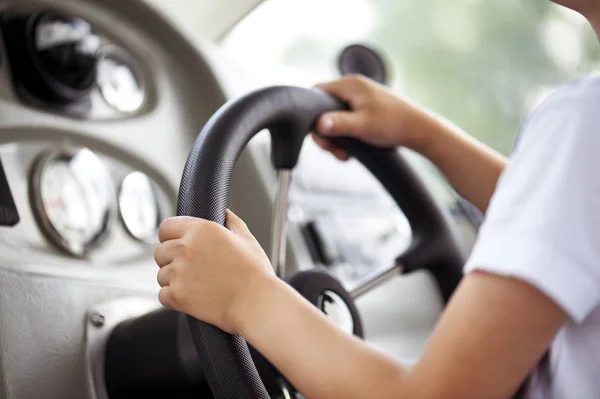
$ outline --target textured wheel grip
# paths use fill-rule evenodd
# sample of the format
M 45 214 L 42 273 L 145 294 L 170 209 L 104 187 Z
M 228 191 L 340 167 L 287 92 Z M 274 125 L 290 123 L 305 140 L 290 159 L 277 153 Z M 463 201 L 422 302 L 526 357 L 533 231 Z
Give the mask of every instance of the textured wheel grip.
M 206 124 L 194 144 L 185 167 L 180 187 L 177 214 L 198 217 L 224 224 L 230 178 L 236 161 L 249 140 L 262 129 L 268 128 L 271 133 L 273 145 L 277 150 L 272 152 L 273 161 L 277 166 L 291 168 L 296 164 L 302 141 L 320 114 L 324 112 L 343 108 L 342 104 L 320 91 L 289 87 L 273 87 L 253 93 L 224 105 Z M 215 397 L 219 399 L 260 399 L 269 397 L 253 363 L 246 343 L 242 338 L 226 334 L 215 327 L 190 317 L 192 333 L 198 354 L 203 365 L 207 380 Z

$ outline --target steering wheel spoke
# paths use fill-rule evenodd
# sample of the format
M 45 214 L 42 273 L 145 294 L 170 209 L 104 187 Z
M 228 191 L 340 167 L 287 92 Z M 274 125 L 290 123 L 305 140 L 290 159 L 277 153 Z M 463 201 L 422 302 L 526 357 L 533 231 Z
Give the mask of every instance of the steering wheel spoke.
M 292 171 L 289 169 L 280 169 L 278 172 L 278 186 L 275 201 L 274 210 L 272 218 L 271 233 L 271 262 L 277 276 L 284 279 L 286 273 L 285 266 L 286 257 L 287 239 L 288 200 L 289 193 L 292 177 Z
M 384 284 L 394 278 L 402 274 L 404 269 L 400 263 L 396 263 L 394 266 L 380 270 L 373 274 L 368 276 L 360 281 L 356 286 L 352 288 L 349 292 L 351 296 L 354 300 Z

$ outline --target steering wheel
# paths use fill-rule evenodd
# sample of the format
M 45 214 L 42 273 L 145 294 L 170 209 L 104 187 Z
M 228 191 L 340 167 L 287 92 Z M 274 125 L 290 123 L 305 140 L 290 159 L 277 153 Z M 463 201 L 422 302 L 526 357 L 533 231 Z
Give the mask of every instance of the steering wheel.
M 281 86 L 263 89 L 227 103 L 219 109 L 207 123 L 194 143 L 184 170 L 179 193 L 177 214 L 198 217 L 224 224 L 231 175 L 236 161 L 249 140 L 262 129 L 269 129 L 272 138 L 271 159 L 276 169 L 293 169 L 296 165 L 304 138 L 320 115 L 329 111 L 346 109 L 345 105 L 320 90 Z M 438 206 L 429 192 L 398 149 L 374 147 L 349 137 L 332 139 L 335 145 L 345 150 L 361 162 L 380 182 L 391 195 L 408 219 L 413 233 L 411 246 L 397 258 L 405 273 L 421 269 L 429 270 L 436 280 L 446 302 L 461 278 L 464 259 L 454 235 L 447 212 Z M 255 366 L 246 343 L 242 337 L 230 335 L 213 326 L 188 316 L 194 342 L 208 382 L 216 399 L 267 399 L 269 396 Z

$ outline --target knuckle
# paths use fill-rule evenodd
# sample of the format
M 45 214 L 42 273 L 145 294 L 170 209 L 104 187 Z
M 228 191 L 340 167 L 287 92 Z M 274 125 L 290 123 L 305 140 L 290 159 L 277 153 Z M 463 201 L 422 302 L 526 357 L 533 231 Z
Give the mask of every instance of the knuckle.
M 185 290 L 181 289 L 176 285 L 172 285 L 171 288 L 170 299 L 170 303 L 175 307 L 179 309 L 185 304 L 187 295 L 186 296 Z
M 178 242 L 176 250 L 179 258 L 186 260 L 190 259 L 193 255 L 196 243 L 200 241 L 194 236 L 188 236 Z
M 171 308 L 172 307 L 170 295 L 168 290 L 162 287 L 158 294 L 158 299 L 159 301 L 163 306 Z
M 172 222 L 172 219 L 170 218 L 166 218 L 168 219 L 165 219 L 160 223 L 159 230 L 163 230 L 169 226 Z
M 158 266 L 161 266 L 160 255 L 161 251 L 161 247 L 159 244 L 155 250 L 153 256 L 154 259 Z
M 172 270 L 169 270 L 169 268 L 162 268 L 157 274 L 157 280 L 160 286 L 162 287 L 170 285 L 172 278 L 173 280 L 173 275 Z
M 236 223 L 243 229 L 248 230 L 248 227 L 245 221 L 238 217 L 236 219 Z
M 363 75 L 357 74 L 350 74 L 347 79 L 355 85 L 359 87 L 363 86 L 367 84 L 367 80 Z
M 170 219 L 164 219 L 160 224 L 158 234 L 159 241 L 162 243 L 165 239 L 166 231 L 169 227 L 167 227 L 171 224 Z
M 166 285 L 167 285 L 165 281 L 164 274 L 160 273 L 162 272 L 162 268 L 157 274 L 157 278 L 156 279 L 159 286 L 163 287 Z
M 191 236 L 196 237 L 202 234 L 202 233 L 205 229 L 204 221 L 200 219 L 195 219 L 197 220 L 192 221 L 188 230 Z

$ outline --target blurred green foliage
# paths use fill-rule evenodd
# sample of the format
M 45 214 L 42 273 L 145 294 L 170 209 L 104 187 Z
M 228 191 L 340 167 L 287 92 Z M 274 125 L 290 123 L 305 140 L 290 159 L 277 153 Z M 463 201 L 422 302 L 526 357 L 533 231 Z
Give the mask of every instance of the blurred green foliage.
M 367 3 L 376 11 L 374 27 L 358 41 L 374 46 L 384 54 L 394 77 L 392 85 L 397 92 L 408 96 L 444 116 L 481 140 L 504 153 L 509 153 L 520 125 L 531 108 L 550 88 L 590 73 L 599 57 L 597 39 L 583 19 L 544 0 L 374 0 Z M 304 69 L 323 79 L 333 78 L 335 73 L 332 66 L 341 47 L 339 41 L 327 40 L 326 27 L 315 26 L 314 30 L 299 32 L 290 42 L 281 60 L 285 65 Z M 341 9 L 339 13 L 330 18 L 345 18 Z M 295 18 L 292 9 L 289 15 L 279 18 Z M 349 27 L 347 36 L 356 40 Z

